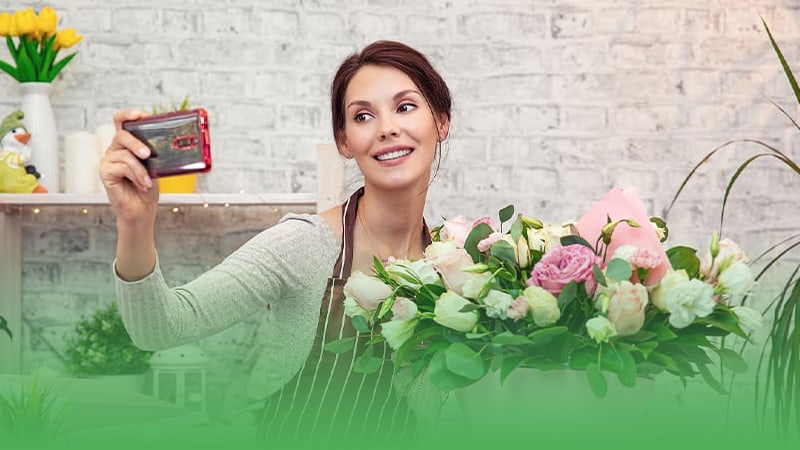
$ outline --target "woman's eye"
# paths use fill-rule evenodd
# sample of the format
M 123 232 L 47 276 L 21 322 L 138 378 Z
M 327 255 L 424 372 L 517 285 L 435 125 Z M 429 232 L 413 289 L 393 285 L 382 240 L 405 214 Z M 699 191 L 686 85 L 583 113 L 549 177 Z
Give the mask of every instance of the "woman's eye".
M 354 120 L 357 122 L 364 122 L 368 121 L 371 117 L 371 115 L 367 113 L 359 113 L 354 116 Z
M 416 105 L 412 103 L 402 103 L 398 108 L 398 112 L 408 112 L 416 108 Z

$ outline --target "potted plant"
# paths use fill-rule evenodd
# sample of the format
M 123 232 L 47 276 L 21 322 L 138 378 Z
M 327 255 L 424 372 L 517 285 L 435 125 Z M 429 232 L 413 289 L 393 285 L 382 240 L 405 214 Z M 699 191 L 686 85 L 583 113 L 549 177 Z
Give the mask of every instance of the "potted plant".
M 141 350 L 134 345 L 125 328 L 115 302 L 111 302 L 107 306 L 97 309 L 90 317 L 82 317 L 76 324 L 73 335 L 66 340 L 66 355 L 67 369 L 75 376 L 104 378 L 128 385 L 134 390 L 143 391 L 144 375 L 149 367 L 148 362 L 152 352 Z

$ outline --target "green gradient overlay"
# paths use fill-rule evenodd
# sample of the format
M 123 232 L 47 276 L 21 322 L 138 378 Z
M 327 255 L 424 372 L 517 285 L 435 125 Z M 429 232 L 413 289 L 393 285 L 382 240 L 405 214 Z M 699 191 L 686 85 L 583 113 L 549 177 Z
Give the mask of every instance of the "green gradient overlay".
M 699 382 L 690 382 L 685 391 L 676 379 L 667 377 L 654 383 L 644 380 L 633 389 L 620 393 L 612 390 L 607 399 L 599 400 L 586 396 L 583 386 L 566 377 L 562 386 L 545 390 L 520 388 L 518 383 L 514 392 L 505 392 L 486 384 L 475 387 L 472 392 L 452 393 L 439 421 L 431 426 L 421 438 L 415 439 L 378 434 L 383 442 L 375 443 L 367 441 L 338 442 L 315 436 L 308 430 L 301 431 L 305 444 L 272 444 L 254 439 L 254 430 L 244 426 L 225 426 L 195 413 L 191 414 L 142 394 L 81 391 L 78 395 L 69 396 L 69 389 L 64 389 L 65 410 L 61 429 L 55 433 L 33 426 L 23 438 L 13 439 L 7 424 L 0 425 L 0 449 L 129 449 L 184 448 L 200 449 L 241 448 L 458 448 L 512 448 L 661 449 L 755 449 L 800 448 L 797 430 L 792 437 L 778 438 L 772 418 L 766 418 L 763 431 L 756 421 L 752 394 L 745 382 L 740 392 L 728 397 L 718 395 Z M 469 407 L 462 411 L 460 400 Z M 7 378 L 3 390 L 9 386 Z

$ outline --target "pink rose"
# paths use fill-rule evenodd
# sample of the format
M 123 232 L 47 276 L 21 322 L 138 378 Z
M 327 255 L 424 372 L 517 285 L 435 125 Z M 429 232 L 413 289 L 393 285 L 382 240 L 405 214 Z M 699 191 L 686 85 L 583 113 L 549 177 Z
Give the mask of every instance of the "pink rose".
M 585 239 L 593 245 L 597 242 L 608 217 L 613 221 L 625 219 L 632 219 L 638 223 L 640 227 L 630 227 L 625 223 L 621 223 L 616 227 L 607 250 L 607 255 L 613 255 L 617 248 L 624 245 L 630 245 L 653 252 L 661 257 L 661 263 L 649 271 L 645 284 L 649 286 L 656 285 L 670 267 L 670 263 L 654 229 L 650 224 L 648 216 L 641 201 L 634 191 L 622 192 L 619 188 L 615 188 L 610 191 L 599 201 L 575 224 L 581 237 Z
M 599 263 L 599 259 L 590 248 L 579 244 L 573 244 L 566 246 L 556 247 L 544 255 L 531 271 L 531 277 L 527 280 L 527 285 L 538 286 L 557 296 L 566 284 L 572 281 L 579 282 L 585 281 L 586 293 L 592 294 L 596 285 L 593 274 L 593 264 Z
M 475 220 L 472 225 L 472 229 L 476 227 L 480 224 L 484 223 L 494 230 L 496 229 L 492 219 L 490 217 L 486 216 Z
M 463 287 L 473 274 L 462 271 L 462 269 L 475 265 L 470 255 L 462 248 L 458 247 L 454 241 L 447 241 L 445 242 L 434 242 L 426 248 L 424 255 L 426 259 L 442 276 L 445 286 L 459 295 L 463 295 Z
M 611 293 L 607 315 L 609 320 L 613 323 L 619 336 L 626 336 L 635 334 L 641 329 L 644 323 L 645 315 L 645 308 L 648 303 L 648 296 L 646 288 L 641 284 L 633 284 L 627 281 L 622 281 L 609 288 L 614 292 Z
M 452 240 L 455 242 L 458 247 L 463 248 L 465 240 L 469 233 L 473 228 L 466 217 L 460 215 L 444 221 L 442 228 L 440 232 L 440 236 L 443 241 Z
M 406 321 L 413 319 L 417 316 L 418 309 L 416 303 L 409 299 L 404 297 L 396 297 L 392 306 L 393 320 Z

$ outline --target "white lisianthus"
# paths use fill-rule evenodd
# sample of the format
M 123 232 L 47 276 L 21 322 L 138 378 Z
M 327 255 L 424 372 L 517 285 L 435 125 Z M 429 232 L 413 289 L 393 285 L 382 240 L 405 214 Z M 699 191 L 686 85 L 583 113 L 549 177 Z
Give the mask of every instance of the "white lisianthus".
M 524 236 L 520 236 L 517 243 L 515 247 L 515 252 L 516 259 L 520 267 L 524 268 L 529 266 L 530 262 L 530 250 L 527 241 Z
M 401 285 L 410 287 L 414 289 L 418 289 L 425 284 L 433 284 L 439 281 L 439 276 L 435 269 L 428 261 L 422 259 L 417 261 L 401 260 L 394 260 L 391 264 L 386 267 L 387 272 L 392 279 L 396 281 Z M 412 279 L 421 281 L 421 283 L 414 281 Z
M 734 300 L 745 296 L 753 286 L 755 281 L 750 267 L 746 264 L 736 260 L 719 273 L 717 288 L 723 294 Z
M 671 290 L 675 288 L 677 285 L 690 281 L 687 272 L 683 269 L 676 271 L 670 271 L 662 278 L 657 286 L 653 290 L 651 294 L 652 303 L 662 311 L 667 311 L 666 303 L 666 299 Z
M 690 325 L 696 317 L 706 317 L 712 313 L 715 305 L 713 297 L 714 291 L 712 286 L 698 279 L 692 279 L 688 281 L 677 285 L 666 295 L 665 302 L 666 310 L 670 313 L 669 322 L 674 328 L 684 328 Z
M 524 290 L 523 295 L 528 302 L 533 319 L 535 324 L 540 327 L 544 327 L 554 324 L 561 316 L 561 314 L 556 297 L 545 289 L 537 286 L 529 286 Z
M 587 331 L 590 337 L 599 343 L 608 342 L 610 338 L 615 337 L 617 333 L 613 323 L 603 316 L 598 316 L 590 319 L 586 322 Z
M 346 298 L 352 298 L 363 308 L 368 311 L 372 311 L 376 309 L 382 301 L 392 295 L 393 289 L 375 277 L 369 276 L 360 271 L 355 271 L 349 278 L 343 289 Z
M 467 279 L 462 286 L 462 292 L 464 297 L 471 299 L 478 299 L 485 285 L 491 280 L 492 276 L 490 272 L 482 272 L 484 273 L 471 274 Z
M 740 327 L 747 333 L 760 329 L 763 325 L 763 316 L 755 309 L 743 306 L 736 306 L 732 308 L 732 310 L 738 318 Z
M 472 303 L 452 291 L 446 291 L 437 301 L 434 310 L 434 321 L 443 326 L 462 332 L 468 332 L 472 330 L 477 323 L 479 317 L 476 311 L 461 312 L 462 308 Z
M 514 300 L 512 296 L 504 292 L 496 290 L 490 290 L 489 292 L 483 301 L 487 308 L 487 316 L 495 318 L 504 319 L 508 318 L 507 313 Z
M 723 239 L 718 242 L 719 250 L 716 258 L 712 258 L 711 253 L 707 252 L 701 260 L 700 273 L 709 279 L 713 279 L 729 265 L 735 262 L 748 262 L 748 258 L 742 249 L 733 241 L 729 239 Z
M 424 255 L 428 262 L 433 265 L 442 276 L 446 287 L 460 295 L 462 294 L 462 287 L 471 274 L 464 272 L 462 269 L 470 267 L 474 265 L 472 258 L 463 248 L 457 247 L 454 241 L 448 241 L 444 242 L 434 242 L 426 248 Z
M 389 346 L 394 350 L 398 350 L 413 334 L 418 321 L 416 318 L 411 320 L 392 320 L 385 322 L 381 325 L 381 334 L 386 340 Z
M 392 306 L 393 320 L 406 321 L 416 318 L 418 311 L 416 303 L 409 299 L 404 297 L 396 297 Z

